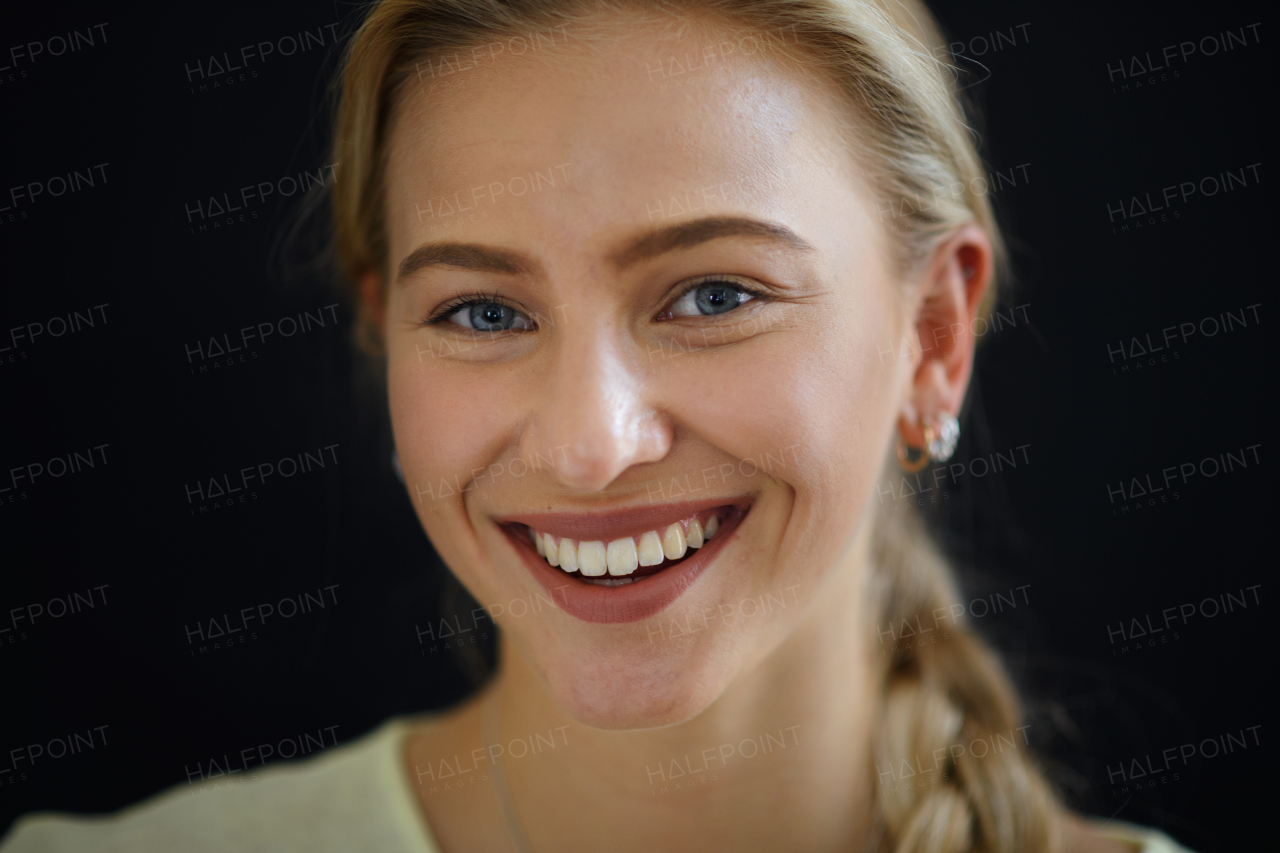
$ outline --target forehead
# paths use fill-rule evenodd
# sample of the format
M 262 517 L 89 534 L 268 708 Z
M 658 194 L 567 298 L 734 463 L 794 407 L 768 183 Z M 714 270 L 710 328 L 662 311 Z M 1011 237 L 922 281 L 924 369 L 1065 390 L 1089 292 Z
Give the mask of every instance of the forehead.
M 692 197 L 776 217 L 814 200 L 815 181 L 831 185 L 834 172 L 850 190 L 858 182 L 836 117 L 847 110 L 833 84 L 807 69 L 793 33 L 762 35 L 728 26 L 700 24 L 675 34 L 667 24 L 613 17 L 577 30 L 571 25 L 548 31 L 520 55 L 488 44 L 425 59 L 402 91 L 389 135 L 388 196 L 391 229 L 431 230 L 421 215 L 407 220 L 394 212 L 413 209 L 414 201 L 460 192 L 458 203 L 475 187 L 516 187 L 558 174 L 572 187 L 572 207 L 581 215 L 608 210 L 648 222 L 678 214 Z M 566 202 L 564 193 L 530 194 L 518 204 L 509 192 L 500 215 Z

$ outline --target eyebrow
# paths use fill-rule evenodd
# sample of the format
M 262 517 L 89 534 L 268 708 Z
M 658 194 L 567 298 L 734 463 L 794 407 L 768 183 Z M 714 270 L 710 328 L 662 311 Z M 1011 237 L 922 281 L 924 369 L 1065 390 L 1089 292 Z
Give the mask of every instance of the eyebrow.
M 774 243 L 795 251 L 812 252 L 816 248 L 784 225 L 743 217 L 709 217 L 655 229 L 639 236 L 611 254 L 608 258 L 619 271 L 640 262 L 677 250 L 690 248 L 717 239 L 732 237 L 745 237 Z M 401 262 L 397 276 L 397 283 L 420 269 L 439 266 L 511 275 L 530 274 L 540 265 L 517 253 L 476 244 L 449 242 L 423 244 Z
M 532 265 L 518 254 L 479 245 L 453 242 L 437 242 L 423 245 L 410 254 L 401 262 L 397 276 L 397 283 L 418 270 L 436 266 L 446 266 L 463 269 L 514 275 L 532 272 Z

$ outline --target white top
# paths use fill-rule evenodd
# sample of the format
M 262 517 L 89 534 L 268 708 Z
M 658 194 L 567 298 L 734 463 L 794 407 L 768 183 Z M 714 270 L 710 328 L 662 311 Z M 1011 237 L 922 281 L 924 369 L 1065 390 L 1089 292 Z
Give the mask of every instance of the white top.
M 255 773 L 210 779 L 194 784 L 180 784 L 138 804 L 106 816 L 84 817 L 50 812 L 29 814 L 19 819 L 0 845 L 0 853 L 219 853 L 230 851 L 318 853 L 441 853 L 421 813 L 403 758 L 404 739 L 419 718 L 394 718 L 364 737 L 301 761 L 272 765 Z M 1134 844 L 1137 853 L 1191 853 L 1160 832 L 1115 821 L 1093 824 L 1102 835 Z
M 20 818 L 0 847 L 0 853 L 226 853 L 230 851 L 279 851 L 285 853 L 341 853 L 359 851 L 375 853 L 440 853 L 415 798 L 402 756 L 403 741 L 414 720 L 394 719 L 351 743 L 317 752 L 313 758 L 268 766 L 252 774 L 245 772 L 189 784 L 181 783 L 145 801 L 106 816 L 84 817 L 53 813 L 36 813 Z

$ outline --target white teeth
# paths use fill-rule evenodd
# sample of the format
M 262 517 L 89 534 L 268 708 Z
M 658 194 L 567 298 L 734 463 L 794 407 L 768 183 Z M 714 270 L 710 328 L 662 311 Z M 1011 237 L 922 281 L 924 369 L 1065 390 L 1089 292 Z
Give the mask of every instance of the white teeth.
M 687 544 L 689 548 L 696 549 L 701 547 L 704 543 L 704 532 L 701 523 L 695 518 L 690 523 L 687 534 Z
M 668 525 L 661 534 L 655 530 L 645 532 L 639 538 L 625 537 L 606 543 L 602 541 L 578 542 L 562 536 L 558 541 L 554 535 L 529 529 L 529 533 L 539 555 L 545 558 L 551 566 L 560 568 L 567 573 L 581 572 L 583 576 L 593 578 L 608 575 L 614 579 L 627 578 L 639 567 L 659 566 L 665 560 L 683 559 L 689 549 L 700 548 L 717 533 L 720 527 L 719 517 L 711 515 L 704 526 L 697 518 L 690 520 L 687 531 L 679 522 Z M 623 581 L 615 580 L 606 585 L 620 586 Z
M 611 576 L 626 576 L 632 574 L 638 566 L 638 554 L 635 542 L 630 536 L 625 538 L 609 541 L 607 548 L 607 561 L 608 571 Z
M 663 553 L 667 559 L 674 560 L 682 558 L 687 550 L 687 541 L 683 529 L 679 523 L 672 523 L 666 530 L 662 538 Z
M 578 563 L 577 550 L 574 546 L 573 541 L 567 538 L 561 538 L 560 543 L 558 556 L 559 560 L 559 567 L 563 570 L 570 573 L 576 572 L 578 568 Z
M 662 543 L 656 531 L 648 531 L 641 536 L 638 548 L 638 557 L 639 565 L 647 567 L 660 564 L 664 558 L 664 551 Z
M 601 541 L 580 542 L 578 549 L 578 568 L 584 576 L 593 577 L 605 575 L 607 568 L 607 553 L 605 543 Z
M 662 553 L 669 560 L 680 560 L 689 549 L 689 543 L 685 537 L 685 529 L 677 524 L 667 525 L 667 532 L 662 534 Z

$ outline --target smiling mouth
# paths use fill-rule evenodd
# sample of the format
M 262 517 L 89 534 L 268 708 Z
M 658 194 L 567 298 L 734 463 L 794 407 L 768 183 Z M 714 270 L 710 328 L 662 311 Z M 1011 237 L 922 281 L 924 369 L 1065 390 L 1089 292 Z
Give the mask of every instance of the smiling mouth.
M 611 539 L 575 539 L 539 529 L 532 525 L 518 522 L 505 525 L 532 545 L 542 559 L 565 574 L 583 583 L 595 586 L 616 587 L 639 583 L 690 558 L 715 537 L 728 535 L 746 513 L 746 507 L 726 505 L 702 510 L 638 534 Z

